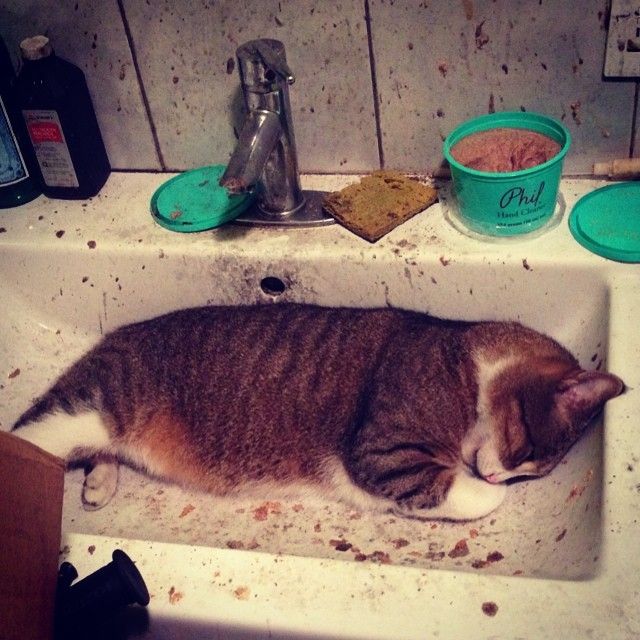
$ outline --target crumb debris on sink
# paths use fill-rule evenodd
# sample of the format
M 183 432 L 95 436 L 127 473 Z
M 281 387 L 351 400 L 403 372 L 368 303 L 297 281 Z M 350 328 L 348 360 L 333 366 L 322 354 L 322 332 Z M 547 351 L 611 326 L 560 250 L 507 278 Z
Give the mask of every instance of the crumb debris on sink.
M 169 601 L 172 605 L 179 603 L 183 599 L 184 595 L 182 592 L 176 590 L 174 586 L 171 586 L 168 593 Z
M 234 596 L 236 599 L 245 601 L 248 600 L 251 594 L 251 591 L 249 587 L 244 585 L 236 588 L 233 592 Z
M 254 537 L 252 540 L 246 543 L 240 540 L 235 540 L 231 539 L 226 542 L 227 548 L 231 549 L 248 550 L 252 550 L 259 549 L 261 545 L 257 541 Z
M 487 555 L 485 560 L 479 559 L 472 561 L 471 566 L 475 569 L 482 569 L 492 564 L 500 561 L 504 559 L 504 555 L 498 551 L 493 551 Z
M 466 539 L 460 539 L 455 545 L 447 554 L 451 558 L 457 558 L 467 556 L 470 552 Z
M 407 546 L 411 543 L 409 541 L 403 538 L 397 538 L 393 540 L 391 540 L 391 544 L 393 545 L 395 549 L 399 549 Z
M 382 564 L 389 564 L 392 562 L 391 558 L 389 554 L 383 551 L 375 551 L 367 557 L 375 562 Z
M 259 506 L 252 510 L 254 520 L 261 521 L 265 521 L 270 514 L 282 514 L 282 506 L 280 502 L 274 501 L 266 501 Z
M 591 481 L 593 476 L 593 469 L 589 469 L 585 474 L 580 482 L 573 485 L 566 499 L 567 503 L 575 499 L 581 497 L 588 485 Z
M 490 601 L 482 602 L 481 608 L 483 613 L 489 617 L 493 617 L 497 614 L 498 610 L 498 605 L 494 602 Z
M 189 502 L 182 510 L 179 516 L 179 518 L 183 518 L 190 514 L 191 512 L 195 510 L 195 506 L 190 503 Z
M 354 546 L 352 544 L 344 540 L 337 540 L 333 539 L 328 542 L 334 547 L 335 551 L 346 552 Z

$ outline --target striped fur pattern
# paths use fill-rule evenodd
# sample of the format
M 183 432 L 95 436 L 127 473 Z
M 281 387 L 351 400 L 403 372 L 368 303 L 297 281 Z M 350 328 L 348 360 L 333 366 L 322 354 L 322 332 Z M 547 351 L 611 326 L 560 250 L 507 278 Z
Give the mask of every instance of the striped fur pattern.
M 553 340 L 515 323 L 468 323 L 438 320 L 421 314 L 393 309 L 349 309 L 280 304 L 250 307 L 207 307 L 183 310 L 117 329 L 75 364 L 15 423 L 15 433 L 74 464 L 87 461 L 93 466 L 84 483 L 83 502 L 88 510 L 103 507 L 116 492 L 118 463 L 126 463 L 173 482 L 222 495 L 260 488 L 269 496 L 305 491 L 344 500 L 361 509 L 391 511 L 410 517 L 464 519 L 482 518 L 505 499 L 504 481 L 518 475 L 542 476 L 555 466 L 607 400 L 623 390 L 623 383 L 611 374 L 582 371 L 573 356 Z

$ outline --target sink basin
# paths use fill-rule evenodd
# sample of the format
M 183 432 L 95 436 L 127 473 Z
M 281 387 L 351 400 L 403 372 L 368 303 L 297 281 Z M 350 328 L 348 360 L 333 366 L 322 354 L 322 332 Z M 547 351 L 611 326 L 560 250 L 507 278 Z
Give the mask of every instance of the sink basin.
M 2 425 L 7 427 L 33 396 L 52 382 L 57 373 L 111 328 L 181 307 L 205 304 L 242 304 L 288 300 L 337 305 L 376 306 L 387 304 L 416 309 L 441 317 L 472 319 L 500 318 L 515 319 L 555 337 L 573 351 L 585 367 L 602 366 L 607 352 L 608 319 L 606 287 L 587 272 L 560 273 L 552 267 L 536 268 L 535 276 L 522 266 L 476 265 L 453 261 L 444 266 L 438 256 L 412 257 L 408 266 L 405 259 L 339 262 L 325 258 L 321 266 L 291 255 L 281 260 L 256 256 L 240 262 L 224 252 L 208 255 L 189 255 L 171 248 L 121 251 L 97 246 L 94 250 L 82 246 L 43 253 L 12 246 L 3 251 L 2 297 L 11 301 L 2 319 L 0 360 L 21 373 L 3 388 Z M 85 512 L 81 506 L 82 469 L 69 474 L 65 492 L 63 527 L 67 531 L 220 547 L 259 549 L 268 552 L 355 560 L 364 556 L 386 562 L 491 573 L 533 575 L 569 579 L 590 577 L 597 570 L 601 531 L 600 502 L 602 479 L 602 425 L 599 419 L 550 477 L 512 485 L 506 503 L 490 517 L 471 523 L 427 523 L 355 512 L 336 504 L 271 503 L 241 500 L 225 501 L 152 480 L 132 470 L 123 470 L 119 490 L 112 502 L 99 512 Z M 472 552 L 462 557 L 452 550 L 460 539 L 473 539 Z M 566 295 L 568 284 L 591 294 L 575 300 Z M 363 283 L 353 290 L 344 286 L 345 279 Z M 498 561 L 486 562 L 488 554 L 504 556 Z
M 365 307 L 392 305 L 448 318 L 518 320 L 559 340 L 575 354 L 585 368 L 608 368 L 631 384 L 627 357 L 638 345 L 625 328 L 639 288 L 633 268 L 612 264 L 573 247 L 563 226 L 536 240 L 485 244 L 465 238 L 445 222 L 435 206 L 371 246 L 338 227 L 292 231 L 231 226 L 187 238 L 157 228 L 144 209 L 144 196 L 128 221 L 123 221 L 112 195 L 120 191 L 152 193 L 157 176 L 114 175 L 105 193 L 83 209 L 79 204 L 40 200 L 0 219 L 0 291 L 6 307 L 0 319 L 0 361 L 5 369 L 0 391 L 0 427 L 5 430 L 59 372 L 112 328 L 180 308 L 198 305 L 298 302 Z M 625 533 L 619 514 L 611 515 L 611 504 L 623 505 L 621 513 L 629 513 L 627 493 L 613 494 L 611 474 L 619 473 L 608 447 L 614 447 L 633 470 L 640 464 L 620 443 L 625 437 L 623 409 L 639 403 L 630 392 L 609 406 L 549 477 L 511 484 L 504 505 L 485 518 L 467 523 L 421 522 L 359 512 L 334 503 L 217 498 L 163 483 L 122 467 L 117 495 L 102 511 L 85 512 L 81 506 L 82 469 L 67 473 L 62 524 L 65 538 L 96 546 L 101 539 L 140 540 L 152 545 L 184 545 L 202 554 L 220 554 L 225 558 L 258 558 L 257 563 L 287 562 L 290 557 L 346 571 L 386 571 L 398 576 L 442 576 L 437 580 L 510 578 L 509 585 L 533 583 L 577 585 L 611 582 L 612 530 Z M 330 188 L 345 178 L 314 178 L 307 178 L 310 188 Z M 213 569 L 208 575 L 209 588 L 224 585 Z M 568 200 L 583 187 L 571 182 L 565 189 Z M 625 348 L 615 350 L 619 340 L 627 340 Z M 244 599 L 244 592 L 234 592 L 236 602 Z M 153 571 L 149 558 L 140 563 Z

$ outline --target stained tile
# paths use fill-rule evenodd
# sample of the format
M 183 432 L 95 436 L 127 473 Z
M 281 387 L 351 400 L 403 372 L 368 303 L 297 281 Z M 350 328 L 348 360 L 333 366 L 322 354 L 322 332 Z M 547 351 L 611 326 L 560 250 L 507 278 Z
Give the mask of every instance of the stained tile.
M 640 101 L 636 101 L 635 110 L 635 119 L 636 125 L 634 133 L 633 151 L 632 156 L 636 158 L 640 158 L 640 128 L 638 125 L 640 122 Z M 636 95 L 640 97 L 640 82 L 634 84 L 636 87 Z
M 125 33 L 116 0 L 93 2 L 86 0 L 74 2 L 7 0 L 0 9 L 0 30 L 15 59 L 19 58 L 19 43 L 24 37 L 45 33 L 50 38 L 56 53 L 80 67 L 85 73 L 107 151 L 113 168 L 146 169 L 160 168 Z
M 553 2 L 535 3 L 524 0 L 462 0 L 454 2 L 428 3 L 415 0 L 370 0 L 385 166 L 422 171 L 433 170 L 440 164 L 442 140 L 461 121 L 494 110 L 526 110 L 542 112 L 562 120 L 572 133 L 573 143 L 565 162 L 565 173 L 590 173 L 594 161 L 627 156 L 629 147 L 634 88 L 632 83 L 603 81 L 602 73 L 606 35 L 606 0 L 585 0 L 579 3 Z
M 241 129 L 241 96 L 235 58 L 235 49 L 248 40 L 265 37 L 276 38 L 285 42 L 288 62 L 296 77 L 290 96 L 300 166 L 303 171 L 326 172 L 350 172 L 378 168 L 378 156 L 366 30 L 362 2 L 316 2 L 312 0 L 261 0 L 176 3 L 171 1 L 148 3 L 143 0 L 125 0 L 124 4 L 165 163 L 170 168 L 180 169 L 227 161 L 235 144 L 234 130 Z

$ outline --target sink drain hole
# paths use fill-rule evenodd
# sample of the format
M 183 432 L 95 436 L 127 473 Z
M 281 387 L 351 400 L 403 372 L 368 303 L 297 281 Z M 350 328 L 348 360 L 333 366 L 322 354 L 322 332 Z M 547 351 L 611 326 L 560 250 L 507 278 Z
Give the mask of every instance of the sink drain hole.
M 262 279 L 260 283 L 261 290 L 267 295 L 274 297 L 280 296 L 286 289 L 286 285 L 279 277 L 269 276 Z

